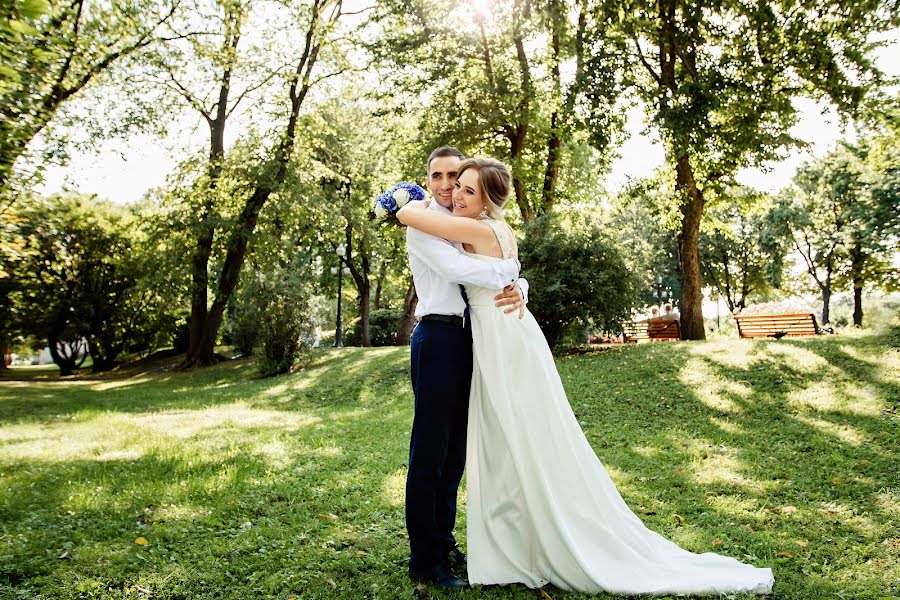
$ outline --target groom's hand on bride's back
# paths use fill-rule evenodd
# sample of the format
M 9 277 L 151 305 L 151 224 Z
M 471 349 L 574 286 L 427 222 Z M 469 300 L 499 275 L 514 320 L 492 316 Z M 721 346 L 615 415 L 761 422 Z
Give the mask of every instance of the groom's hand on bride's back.
M 511 313 L 518 310 L 518 316 L 521 320 L 524 316 L 525 304 L 522 292 L 518 285 L 514 283 L 505 287 L 501 293 L 497 294 L 494 298 L 496 307 L 504 307 L 504 313 Z

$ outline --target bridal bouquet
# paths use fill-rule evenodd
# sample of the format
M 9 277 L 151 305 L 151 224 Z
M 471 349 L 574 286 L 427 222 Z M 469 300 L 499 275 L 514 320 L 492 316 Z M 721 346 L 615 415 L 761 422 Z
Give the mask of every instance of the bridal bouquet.
M 383 220 L 389 217 L 396 215 L 397 211 L 411 201 L 422 201 L 425 197 L 425 190 L 416 184 L 403 181 L 396 184 L 376 197 L 372 208 L 375 215 L 376 219 Z

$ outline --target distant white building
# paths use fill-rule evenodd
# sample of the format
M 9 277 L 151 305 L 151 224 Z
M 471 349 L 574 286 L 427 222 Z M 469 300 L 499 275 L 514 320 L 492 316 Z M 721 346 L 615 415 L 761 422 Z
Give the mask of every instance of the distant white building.
M 49 346 L 47 346 L 39 352 L 36 357 L 32 359 L 31 364 L 34 365 L 42 365 L 53 364 L 53 360 Z M 87 342 L 83 338 L 81 348 L 78 354 L 79 358 L 87 353 Z

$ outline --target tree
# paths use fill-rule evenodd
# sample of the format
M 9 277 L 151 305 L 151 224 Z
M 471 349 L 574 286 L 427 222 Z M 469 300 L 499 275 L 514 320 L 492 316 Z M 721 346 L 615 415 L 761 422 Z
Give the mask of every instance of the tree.
M 863 327 L 863 291 L 866 284 L 885 289 L 896 289 L 900 284 L 900 273 L 892 264 L 900 239 L 900 160 L 897 156 L 896 149 L 900 136 L 896 109 L 893 114 L 889 113 L 881 130 L 865 137 L 854 147 L 849 147 L 860 159 L 860 177 L 863 189 L 849 211 L 849 268 L 847 276 L 852 285 L 854 301 L 853 322 L 856 327 Z
M 182 366 L 186 367 L 216 363 L 219 359 L 213 351 L 226 308 L 236 288 L 250 242 L 256 228 L 262 208 L 273 195 L 281 192 L 287 178 L 297 136 L 297 130 L 302 108 L 310 90 L 319 78 L 314 75 L 321 50 L 333 37 L 342 9 L 341 0 L 313 0 L 299 9 L 300 17 L 305 22 L 305 32 L 299 55 L 293 58 L 293 69 L 288 78 L 287 109 L 286 121 L 275 145 L 265 151 L 265 158 L 253 164 L 254 172 L 246 181 L 246 191 L 235 219 L 230 223 L 226 237 L 223 264 L 214 288 L 214 298 L 202 321 L 190 326 L 199 328 Z
M 823 325 L 830 323 L 830 303 L 835 281 L 847 256 L 846 240 L 849 233 L 849 209 L 856 202 L 860 192 L 859 170 L 850 164 L 855 162 L 855 156 L 845 151 L 809 163 L 799 170 L 794 180 L 796 188 L 787 192 L 787 196 L 775 215 L 786 229 L 794 249 L 803 259 L 806 269 L 820 291 L 823 303 L 822 318 Z
M 61 106 L 124 58 L 153 44 L 181 37 L 188 34 L 160 35 L 161 27 L 174 16 L 178 6 L 177 0 L 123 0 L 111 3 L 91 2 L 84 0 L 14 0 L 4 11 L 0 29 L 13 34 L 0 36 L 0 71 L 3 75 L 0 87 L 0 195 L 7 206 L 12 202 L 10 184 L 16 162 L 28 145 L 51 121 Z
M 265 63 L 266 49 L 256 46 L 243 50 L 239 49 L 245 24 L 259 4 L 250 0 L 215 0 L 211 5 L 198 1 L 189 15 L 185 15 L 185 23 L 175 23 L 172 27 L 188 27 L 191 19 L 216 24 L 217 30 L 202 38 L 180 41 L 147 56 L 146 61 L 151 69 L 151 75 L 138 85 L 148 85 L 162 93 L 162 100 L 172 96 L 198 114 L 208 126 L 208 153 L 204 164 L 194 182 L 188 201 L 195 205 L 195 216 L 188 225 L 194 236 L 191 260 L 191 290 L 188 356 L 198 355 L 207 322 L 209 303 L 210 266 L 217 229 L 227 226 L 228 219 L 237 217 L 228 213 L 236 191 L 227 168 L 225 139 L 228 122 L 250 94 L 264 87 L 275 77 L 284 73 Z
M 717 199 L 716 208 L 707 212 L 706 221 L 701 229 L 700 252 L 704 284 L 712 286 L 725 301 L 731 312 L 745 308 L 749 297 L 754 294 L 760 295 L 779 285 L 788 245 L 777 229 L 772 227 L 769 211 L 771 201 L 765 194 L 746 188 L 734 188 L 726 191 L 728 197 Z
M 680 284 L 675 236 L 678 226 L 678 216 L 677 204 L 673 203 L 671 187 L 661 174 L 631 182 L 611 202 L 612 208 L 602 214 L 606 230 L 615 232 L 613 238 L 626 264 L 634 282 L 636 296 L 643 306 L 661 303 L 663 294 L 672 299 L 680 295 Z
M 17 303 L 20 307 L 18 330 L 46 340 L 55 363 L 59 366 L 61 375 L 70 375 L 88 352 L 92 358 L 94 371 L 104 371 L 114 367 L 120 354 L 127 349 L 139 349 L 139 342 L 148 343 L 152 339 L 153 313 L 148 289 L 138 287 L 138 280 L 150 263 L 135 255 L 134 232 L 137 228 L 130 214 L 121 208 L 87 197 L 71 196 L 32 199 L 20 210 L 16 233 L 21 250 L 15 274 Z
M 840 143 L 836 149 L 823 156 L 804 165 L 794 178 L 795 188 L 780 209 L 795 249 L 803 259 L 807 270 L 822 294 L 824 324 L 830 321 L 830 299 L 835 286 L 851 285 L 854 297 L 853 323 L 860 328 L 863 320 L 862 295 L 866 283 L 889 288 L 897 282 L 897 272 L 890 267 L 900 233 L 900 218 L 896 207 L 898 203 L 897 166 L 892 150 L 886 153 L 885 149 L 893 146 L 890 134 L 877 137 L 864 137 L 856 144 Z
M 618 94 L 620 69 L 596 69 L 598 57 L 614 61 L 602 38 L 603 18 L 588 0 L 550 0 L 540 3 L 515 0 L 493 3 L 490 12 L 429 0 L 412 2 L 382 2 L 373 20 L 385 33 L 373 49 L 375 59 L 399 67 L 390 75 L 393 88 L 415 89 L 441 82 L 440 93 L 430 95 L 423 123 L 423 156 L 439 145 L 452 142 L 470 154 L 484 153 L 508 161 L 511 165 L 513 198 L 525 223 L 554 208 L 560 201 L 576 199 L 595 192 L 596 176 L 608 163 L 607 147 L 622 121 L 612 109 Z
M 789 131 L 797 116 L 791 99 L 802 94 L 828 99 L 841 110 L 851 114 L 859 108 L 868 91 L 877 89 L 882 76 L 872 63 L 872 34 L 895 26 L 898 6 L 882 2 L 821 2 L 806 10 L 790 2 L 748 3 L 691 3 L 678 0 L 660 0 L 613 7 L 608 13 L 623 49 L 630 47 L 632 64 L 638 66 L 631 84 L 648 107 L 661 134 L 678 191 L 681 220 L 678 242 L 682 289 L 680 306 L 682 335 L 686 339 L 704 339 L 699 248 L 700 225 L 710 193 L 726 184 L 739 168 L 777 159 L 780 150 L 794 143 Z
M 424 173 L 423 167 L 407 159 L 414 151 L 415 132 L 411 121 L 380 113 L 378 104 L 359 96 L 353 89 L 337 88 L 334 98 L 318 104 L 316 113 L 306 124 L 310 163 L 300 167 L 320 174 L 316 191 L 307 191 L 307 203 L 311 200 L 328 207 L 323 224 L 328 249 L 332 257 L 338 244 L 344 244 L 346 254 L 338 261 L 349 269 L 350 280 L 356 288 L 361 346 L 372 346 L 372 335 L 369 321 L 374 302 L 379 309 L 389 281 L 406 270 L 400 259 L 404 249 L 404 236 L 400 228 L 385 226 L 373 221 L 372 202 L 377 194 L 401 180 L 415 180 Z

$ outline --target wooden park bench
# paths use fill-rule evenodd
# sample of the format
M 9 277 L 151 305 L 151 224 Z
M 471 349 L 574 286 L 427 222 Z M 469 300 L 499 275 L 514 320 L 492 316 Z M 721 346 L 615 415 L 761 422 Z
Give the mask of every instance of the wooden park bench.
M 623 323 L 623 336 L 625 342 L 636 342 L 640 340 L 659 341 L 676 341 L 681 340 L 679 322 L 677 319 L 667 320 L 660 319 L 656 320 Z
M 750 338 L 771 337 L 777 339 L 787 336 L 814 336 L 820 332 L 814 314 L 803 314 L 759 315 L 739 315 L 735 317 L 738 327 L 740 338 Z

